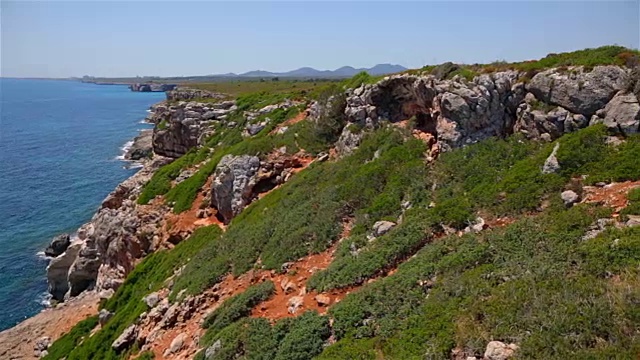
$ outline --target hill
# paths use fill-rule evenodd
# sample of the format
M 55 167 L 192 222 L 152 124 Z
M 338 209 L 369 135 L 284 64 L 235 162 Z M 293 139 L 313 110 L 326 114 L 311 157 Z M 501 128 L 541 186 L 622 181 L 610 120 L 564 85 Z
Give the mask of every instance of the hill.
M 362 72 L 341 82 L 311 83 L 287 82 L 235 83 L 233 94 L 211 93 L 219 84 L 199 84 L 166 93 L 168 100 L 152 107 L 148 120 L 155 124 L 150 157 L 142 170 L 112 192 L 91 221 L 78 231 L 84 238 L 50 265 L 50 282 L 61 301 L 88 291 L 104 295 L 99 314 L 81 322 L 47 348 L 45 359 L 381 359 L 499 359 L 636 358 L 640 352 L 640 268 L 640 104 L 639 52 L 610 46 L 560 54 L 525 63 L 428 66 L 383 78 Z

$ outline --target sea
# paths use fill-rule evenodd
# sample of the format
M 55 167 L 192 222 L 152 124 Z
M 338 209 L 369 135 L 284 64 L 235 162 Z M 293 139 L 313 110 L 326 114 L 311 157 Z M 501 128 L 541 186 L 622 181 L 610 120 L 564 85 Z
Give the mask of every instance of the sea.
M 103 199 L 121 182 L 136 172 L 136 167 L 122 159 L 123 152 L 140 130 L 151 127 L 142 122 L 149 106 L 164 99 L 164 93 L 147 93 L 133 92 L 123 85 L 97 85 L 76 81 L 17 79 L 0 78 L 0 331 L 9 328 L 42 310 L 48 302 L 46 275 L 47 260 L 43 255 L 43 251 L 54 236 L 63 233 L 72 233 L 91 218 Z

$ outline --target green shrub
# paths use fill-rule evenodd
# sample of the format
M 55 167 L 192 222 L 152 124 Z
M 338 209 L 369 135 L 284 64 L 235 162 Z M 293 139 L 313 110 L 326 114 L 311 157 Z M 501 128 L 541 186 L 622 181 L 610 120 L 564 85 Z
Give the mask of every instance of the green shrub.
M 43 359 L 52 360 L 62 359 L 81 343 L 84 338 L 89 335 L 91 331 L 95 328 L 98 323 L 98 316 L 93 316 L 81 321 L 74 326 L 70 332 L 63 335 L 57 340 L 47 349 L 48 353 Z
M 275 291 L 275 287 L 272 281 L 267 281 L 257 285 L 251 286 L 244 292 L 226 300 L 223 304 L 212 313 L 206 317 L 202 326 L 208 329 L 208 333 L 215 334 L 227 326 L 243 317 L 247 317 L 255 306 L 271 297 Z
M 379 131 L 368 136 L 356 154 L 336 162 L 319 163 L 298 174 L 285 184 L 251 205 L 232 220 L 226 232 L 219 241 L 212 242 L 190 262 L 176 282 L 175 291 L 186 288 L 191 293 L 197 293 L 216 283 L 229 269 L 237 276 L 252 268 L 259 256 L 265 268 L 278 269 L 285 262 L 295 260 L 310 253 L 323 251 L 336 240 L 340 232 L 342 219 L 351 215 L 366 214 L 370 222 L 392 215 L 398 216 L 402 200 L 417 195 L 423 188 L 424 167 L 421 159 L 425 145 L 415 139 L 405 143 L 397 131 L 390 129 Z M 378 148 L 381 155 L 374 161 L 370 161 Z
M 408 261 L 402 264 L 395 274 L 366 285 L 329 309 L 334 321 L 333 329 L 338 342 L 324 349 L 321 358 L 381 358 L 396 359 L 419 358 L 448 358 L 453 348 L 460 348 L 469 354 L 482 353 L 488 341 L 498 339 L 519 344 L 518 357 L 564 359 L 580 353 L 583 357 L 605 359 L 616 353 L 626 358 L 640 349 L 640 336 L 628 327 L 640 318 L 636 303 L 640 298 L 640 292 L 632 285 L 609 286 L 608 273 L 621 274 L 621 282 L 637 281 L 637 265 L 640 252 L 637 228 L 615 229 L 585 243 L 580 238 L 595 219 L 605 215 L 597 209 L 580 206 L 567 210 L 558 207 L 533 218 L 524 218 L 504 229 L 489 230 L 476 235 L 451 236 L 427 245 Z

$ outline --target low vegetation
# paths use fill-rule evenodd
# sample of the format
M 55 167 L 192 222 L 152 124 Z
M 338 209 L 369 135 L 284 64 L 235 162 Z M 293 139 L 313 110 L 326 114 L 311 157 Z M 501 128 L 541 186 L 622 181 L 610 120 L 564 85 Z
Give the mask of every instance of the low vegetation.
M 444 72 L 446 78 L 451 78 L 458 74 L 470 82 L 476 76 L 485 73 L 490 73 L 500 71 L 515 70 L 525 72 L 526 76 L 522 80 L 524 81 L 529 80 L 538 72 L 551 68 L 567 68 L 573 66 L 582 66 L 589 70 L 598 65 L 616 65 L 630 67 L 637 66 L 640 62 L 640 51 L 630 49 L 620 46 L 604 46 L 596 48 L 580 50 L 576 51 L 556 54 L 552 53 L 541 59 L 528 61 L 516 62 L 497 61 L 489 64 L 474 64 L 470 65 L 464 64 L 456 65 L 456 68 Z M 418 70 L 409 70 L 408 73 L 435 74 L 442 71 L 442 66 L 447 64 L 437 65 L 427 65 Z
M 399 214 L 401 200 L 419 195 L 423 177 L 422 155 L 424 151 L 424 144 L 417 140 L 411 140 L 405 143 L 399 131 L 388 129 L 372 134 L 363 144 L 357 153 L 340 161 L 315 164 L 263 198 L 248 207 L 231 222 L 227 230 L 218 241 L 211 241 L 187 266 L 176 282 L 174 290 L 186 289 L 190 293 L 198 293 L 219 281 L 221 276 L 231 271 L 236 275 L 242 274 L 253 267 L 259 256 L 263 267 L 270 269 L 279 269 L 284 262 L 295 260 L 307 254 L 322 251 L 338 239 L 343 219 L 353 216 L 358 217 L 360 226 L 369 226 L 374 221 L 386 216 Z M 375 151 L 379 151 L 379 158 L 374 160 Z
M 60 359 L 65 357 L 84 340 L 98 324 L 98 316 L 91 316 L 75 325 L 70 332 L 63 335 L 47 349 L 47 355 L 43 359 L 45 360 Z
M 276 289 L 272 281 L 267 281 L 260 284 L 249 287 L 246 291 L 227 300 L 218 308 L 212 313 L 206 317 L 202 326 L 208 329 L 206 336 L 210 337 L 213 336 L 226 327 L 236 321 L 250 314 L 252 308 L 271 297 Z
M 137 345 L 118 355 L 111 347 L 112 342 L 147 309 L 142 297 L 166 285 L 173 273 L 170 301 L 175 301 L 178 293 L 200 294 L 229 275 L 237 276 L 255 268 L 281 271 L 284 263 L 337 246 L 331 265 L 309 277 L 305 287 L 320 292 L 355 287 L 324 316 L 312 311 L 272 322 L 250 316 L 254 308 L 277 292 L 272 281 L 261 282 L 227 299 L 201 323 L 206 330 L 197 359 L 220 359 L 448 359 L 455 353 L 481 357 L 488 342 L 496 340 L 519 345 L 515 358 L 588 359 L 634 358 L 640 351 L 640 227 L 609 227 L 593 238 L 583 237 L 599 219 L 612 217 L 611 210 L 598 204 L 579 204 L 567 209 L 559 195 L 565 189 L 581 191 L 582 185 L 640 179 L 640 135 L 629 135 L 621 145 L 609 145 L 604 125 L 591 126 L 548 143 L 529 141 L 517 134 L 504 139 L 489 139 L 441 154 L 435 162 L 425 163 L 426 145 L 403 129 L 383 125 L 365 134 L 357 151 L 336 161 L 316 162 L 244 209 L 223 231 L 216 226 L 202 227 L 170 251 L 159 251 L 145 258 L 102 308 L 116 313 L 103 328 L 89 336 L 98 320 L 89 317 L 51 346 L 47 359 L 122 359 L 135 354 L 144 359 L 154 357 L 149 351 L 138 355 Z M 290 155 L 302 150 L 313 155 L 328 151 L 344 127 L 344 90 L 379 80 L 362 72 L 349 80 L 319 84 L 270 82 L 273 91 L 264 91 L 260 82 L 238 85 L 238 111 L 228 116 L 239 125 L 233 129 L 218 125 L 204 146 L 161 168 L 144 188 L 138 201 L 144 205 L 160 194 L 176 213 L 189 209 L 224 154 L 264 156 L 283 146 Z M 516 69 L 531 73 L 553 66 L 593 66 L 603 64 L 629 64 L 639 53 L 612 46 L 548 56 L 536 62 L 498 63 L 488 65 L 425 67 L 424 72 L 440 72 L 448 78 L 458 75 L 467 79 L 489 70 Z M 331 99 L 332 107 L 317 120 L 295 123 L 284 133 L 270 134 L 278 125 L 300 113 L 306 105 L 276 110 L 255 120 L 272 119 L 268 126 L 254 137 L 244 138 L 241 133 L 247 121 L 242 114 L 286 99 Z M 640 188 L 629 192 L 629 204 L 620 214 L 622 220 L 640 213 Z M 559 171 L 543 175 L 541 168 L 557 142 Z M 398 223 L 388 233 L 373 238 L 373 223 L 382 220 Z M 176 185 L 172 183 L 184 169 L 195 170 L 194 175 Z M 466 228 L 485 220 L 487 228 L 476 233 Z M 341 239 L 346 224 L 353 225 L 347 238 Z
M 273 326 L 265 319 L 245 318 L 228 326 L 211 338 L 205 337 L 202 344 L 205 349 L 218 341 L 221 346 L 214 356 L 206 358 L 206 351 L 202 351 L 196 356 L 197 360 L 210 360 L 214 359 L 227 360 L 237 359 L 239 353 L 245 359 L 303 360 L 312 358 L 322 352 L 325 342 L 330 335 L 329 319 L 314 312 L 307 312 L 295 318 L 286 318 L 276 322 Z

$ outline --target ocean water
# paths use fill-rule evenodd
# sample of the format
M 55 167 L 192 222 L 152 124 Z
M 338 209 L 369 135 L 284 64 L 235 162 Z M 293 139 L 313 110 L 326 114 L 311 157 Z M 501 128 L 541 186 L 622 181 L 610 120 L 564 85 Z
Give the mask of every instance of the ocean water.
M 85 84 L 71 81 L 0 79 L 0 331 L 9 327 L 42 310 L 47 288 L 46 273 L 47 260 L 37 254 L 45 249 L 51 238 L 63 232 L 71 232 L 90 219 L 103 199 L 117 184 L 137 171 L 117 157 L 122 154 L 122 147 L 142 129 L 150 126 L 141 123 L 149 106 L 164 99 L 164 93 L 137 93 L 129 91 L 126 86 Z

